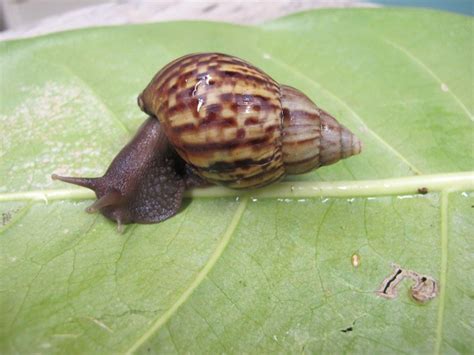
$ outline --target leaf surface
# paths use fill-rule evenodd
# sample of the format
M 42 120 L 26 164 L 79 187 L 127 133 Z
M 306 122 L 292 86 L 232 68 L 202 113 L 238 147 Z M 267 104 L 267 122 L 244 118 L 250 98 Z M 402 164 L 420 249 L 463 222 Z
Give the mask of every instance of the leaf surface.
M 3 353 L 178 352 L 213 353 L 217 352 L 432 353 L 470 352 L 473 346 L 473 284 L 474 127 L 472 18 L 431 11 L 392 9 L 356 9 L 306 12 L 254 27 L 202 22 L 177 22 L 80 30 L 25 40 L 0 43 L 0 120 L 2 135 L 0 170 L 0 203 L 3 223 L 0 230 L 1 330 L 0 349 Z M 363 154 L 262 190 L 239 194 L 219 187 L 190 192 L 184 210 L 161 224 L 128 226 L 125 235 L 118 235 L 114 225 L 104 218 L 82 212 L 93 196 L 87 191 L 50 181 L 50 174 L 100 175 L 145 117 L 136 106 L 136 97 L 159 68 L 178 56 L 197 51 L 216 51 L 237 55 L 255 64 L 280 82 L 299 88 L 356 133 L 364 143 Z M 440 284 L 439 296 L 423 306 L 408 297 L 410 282 L 402 282 L 398 298 L 387 301 L 374 293 L 391 271 L 391 263 L 434 277 Z M 350 258 L 357 253 L 361 264 L 354 268 Z M 416 194 L 421 187 L 428 187 L 428 195 Z

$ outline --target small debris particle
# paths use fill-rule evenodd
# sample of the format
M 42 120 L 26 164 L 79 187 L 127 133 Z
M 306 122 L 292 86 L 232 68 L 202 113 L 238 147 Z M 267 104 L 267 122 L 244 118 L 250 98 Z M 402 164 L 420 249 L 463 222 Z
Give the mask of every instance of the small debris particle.
M 110 328 L 104 323 L 97 319 L 90 317 L 86 317 L 101 328 L 109 332 L 109 333 L 113 333 L 113 330 Z
M 449 87 L 444 83 L 441 84 L 441 89 L 443 92 L 447 92 L 449 91 Z
M 13 215 L 9 212 L 6 212 L 2 213 L 2 226 L 4 226 L 11 220 L 12 216 Z
M 245 281 L 241 280 L 239 280 L 239 284 L 243 287 L 247 287 L 247 285 Z
M 345 333 L 350 332 L 352 332 L 354 330 L 354 326 L 355 326 L 356 321 L 355 319 L 352 323 L 352 325 L 346 328 L 341 330 L 341 332 Z
M 426 187 L 422 187 L 417 189 L 418 193 L 424 195 L 428 193 L 428 188 Z
M 351 258 L 351 262 L 353 267 L 356 268 L 360 265 L 360 259 L 361 259 L 359 255 L 355 253 L 354 253 Z
M 8 224 L 14 216 L 16 214 L 22 209 L 18 208 L 16 209 L 11 210 L 3 212 L 2 213 L 2 220 L 1 225 L 2 227 Z

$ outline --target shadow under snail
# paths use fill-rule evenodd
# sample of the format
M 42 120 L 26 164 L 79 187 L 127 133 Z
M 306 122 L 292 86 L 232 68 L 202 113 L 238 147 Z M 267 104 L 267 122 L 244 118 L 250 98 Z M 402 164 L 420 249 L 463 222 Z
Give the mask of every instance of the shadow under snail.
M 279 84 L 264 72 L 245 61 L 233 56 L 216 53 L 198 53 L 184 56 L 173 61 L 159 71 L 138 98 L 138 106 L 149 116 L 132 139 L 115 157 L 104 176 L 97 178 L 64 177 L 53 174 L 51 178 L 93 189 L 98 199 L 85 211 L 90 212 L 99 211 L 108 218 L 117 222 L 120 229 L 124 223 L 154 223 L 162 221 L 176 214 L 180 208 L 185 189 L 214 183 L 237 189 L 262 187 L 278 180 L 287 174 L 300 174 L 322 166 L 331 164 L 361 152 L 360 140 L 329 114 L 316 106 L 306 95 L 294 88 Z

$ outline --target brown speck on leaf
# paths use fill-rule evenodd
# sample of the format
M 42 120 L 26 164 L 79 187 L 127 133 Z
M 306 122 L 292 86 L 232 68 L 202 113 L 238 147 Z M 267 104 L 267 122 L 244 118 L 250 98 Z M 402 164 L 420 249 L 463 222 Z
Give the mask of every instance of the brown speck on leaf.
M 21 209 L 19 208 L 17 209 L 15 209 L 3 212 L 2 215 L 2 223 L 1 225 L 2 227 L 8 224 L 16 213 L 18 213 Z
M 2 226 L 4 226 L 11 220 L 12 216 L 13 215 L 9 212 L 6 212 L 2 213 Z
M 424 195 L 428 193 L 428 188 L 426 187 L 422 187 L 417 189 L 418 193 Z

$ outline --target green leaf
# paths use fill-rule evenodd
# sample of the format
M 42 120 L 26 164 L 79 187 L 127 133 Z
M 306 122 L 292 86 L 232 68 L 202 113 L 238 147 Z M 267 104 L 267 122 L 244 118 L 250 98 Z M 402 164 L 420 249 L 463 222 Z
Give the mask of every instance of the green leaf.
M 1 336 L 1 353 L 120 353 L 127 352 L 268 353 L 272 352 L 365 353 L 471 353 L 474 311 L 473 241 L 474 169 L 473 145 L 474 127 L 472 18 L 431 11 L 391 9 L 309 11 L 255 27 L 203 22 L 177 22 L 80 30 L 24 40 L 0 43 L 1 89 L 0 119 L 2 136 L 0 171 L 0 201 L 2 216 L 0 234 Z M 177 56 L 196 51 L 221 51 L 247 59 L 283 83 L 298 87 L 355 132 L 365 144 L 363 154 L 261 190 L 239 193 L 219 187 L 190 191 L 185 208 L 177 216 L 157 225 L 129 225 L 124 235 L 118 235 L 114 225 L 101 216 L 82 212 L 93 197 L 89 191 L 50 181 L 50 174 L 100 175 L 145 117 L 136 106 L 136 97 L 158 69 Z M 410 282 L 402 282 L 398 297 L 390 301 L 375 295 L 383 280 L 392 272 L 391 263 L 435 278 L 439 283 L 439 296 L 422 305 L 409 299 Z M 361 264 L 354 268 L 350 257 L 358 254 Z M 429 190 L 427 195 L 416 194 L 423 186 Z

